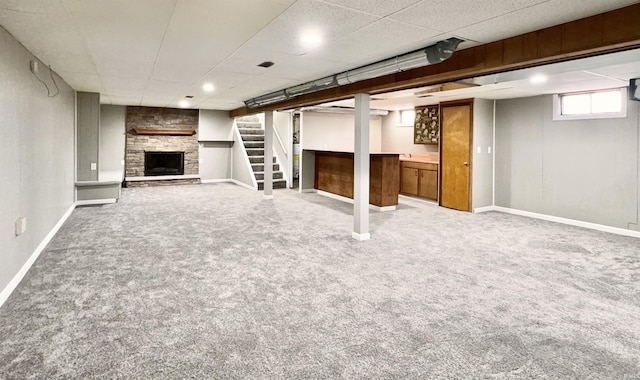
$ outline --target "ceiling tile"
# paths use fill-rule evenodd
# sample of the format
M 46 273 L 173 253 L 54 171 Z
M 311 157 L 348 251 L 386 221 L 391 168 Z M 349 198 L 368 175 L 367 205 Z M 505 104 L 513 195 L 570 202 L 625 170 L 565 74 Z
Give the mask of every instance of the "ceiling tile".
M 64 79 L 67 84 L 77 91 L 92 92 L 104 93 L 105 91 L 103 85 L 102 87 L 101 79 L 98 75 L 88 74 L 84 74 L 73 72 L 69 72 L 57 70 L 54 70 Z
M 356 67 L 412 51 L 432 44 L 449 36 L 436 31 L 388 19 L 382 19 L 348 35 L 331 45 L 330 49 L 319 51 L 315 55 L 325 58 L 331 57 L 334 61 L 347 62 L 350 68 Z
M 82 0 L 61 0 L 63 4 L 84 36 L 86 45 L 93 56 L 101 56 L 110 55 L 122 57 L 149 57 L 154 59 L 157 55 L 166 29 L 174 9 L 176 0 L 94 0 L 90 1 Z
M 421 1 L 422 0 L 392 0 L 394 1 L 386 0 L 324 0 L 327 2 L 349 8 L 373 14 L 379 16 L 387 16 L 402 10 Z
M 64 15 L 64 9 L 59 2 L 55 1 L 29 0 L 3 0 L 0 4 L 0 10 L 12 10 L 27 13 L 31 13 L 51 15 L 57 15 L 59 16 Z
M 426 0 L 389 17 L 393 19 L 432 29 L 438 30 L 442 32 L 448 32 L 521 9 L 529 7 L 533 5 L 549 1 L 547 0 L 487 0 L 479 1 L 457 0 Z
M 299 0 L 277 18 L 247 43 L 245 47 L 251 49 L 259 49 L 296 55 L 307 54 L 312 49 L 302 46 L 299 40 L 299 35 L 305 30 L 311 28 L 319 30 L 327 44 L 363 27 L 379 19 L 379 17 L 369 14 L 314 0 Z
M 605 2 L 598 0 L 582 0 L 580 8 L 565 0 L 553 0 L 539 4 L 472 25 L 457 29 L 452 32 L 464 39 L 470 39 L 484 43 L 496 41 L 501 39 L 526 33 L 586 17 L 623 7 L 637 2 L 637 0 L 614 0 Z

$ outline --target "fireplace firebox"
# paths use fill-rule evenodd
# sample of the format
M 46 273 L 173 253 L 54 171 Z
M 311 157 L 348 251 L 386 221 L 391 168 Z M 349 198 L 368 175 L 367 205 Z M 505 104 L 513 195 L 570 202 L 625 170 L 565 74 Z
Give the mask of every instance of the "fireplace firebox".
M 151 152 L 145 151 L 144 172 L 144 176 L 182 175 L 184 174 L 184 152 Z

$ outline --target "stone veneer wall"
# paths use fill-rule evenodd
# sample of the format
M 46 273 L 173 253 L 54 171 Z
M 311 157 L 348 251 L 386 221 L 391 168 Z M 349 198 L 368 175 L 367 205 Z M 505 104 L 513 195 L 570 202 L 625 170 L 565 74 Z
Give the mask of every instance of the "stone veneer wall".
M 184 129 L 197 131 L 198 127 L 199 111 L 195 110 L 149 107 L 128 106 L 126 116 L 126 141 L 125 164 L 125 177 L 131 177 L 144 176 L 144 151 L 184 151 L 184 175 L 199 175 L 199 148 L 197 134 L 192 136 L 150 135 L 137 135 L 133 130 L 134 128 L 157 129 Z

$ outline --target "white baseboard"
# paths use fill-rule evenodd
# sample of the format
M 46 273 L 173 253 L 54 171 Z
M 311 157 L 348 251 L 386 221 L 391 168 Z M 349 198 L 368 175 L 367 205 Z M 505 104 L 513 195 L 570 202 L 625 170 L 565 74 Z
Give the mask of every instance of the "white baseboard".
M 214 183 L 233 183 L 233 180 L 231 179 L 209 179 L 205 180 L 203 180 L 199 181 L 203 184 Z
M 45 237 L 21 268 L 2 291 L 0 293 L 0 308 L 22 280 L 41 253 L 58 231 L 71 214 L 75 208 L 75 204 L 73 204 L 65 213 Z
M 474 208 L 473 212 L 476 213 L 480 213 L 494 211 L 499 211 L 497 210 L 496 210 L 496 206 L 485 206 L 487 207 Z
M 320 195 L 348 203 L 353 204 L 354 200 L 350 198 L 342 196 L 328 192 L 320 190 L 315 190 L 313 191 Z M 369 208 L 379 212 L 394 211 L 398 208 L 395 206 L 386 206 L 382 207 L 370 204 L 369 203 Z
M 635 231 L 593 223 L 559 217 L 514 209 L 497 206 L 489 206 L 493 209 L 490 211 L 495 211 L 539 219 L 564 224 L 576 226 L 601 231 L 626 236 L 640 238 L 640 231 Z
M 298 192 L 303 193 L 316 193 L 319 191 L 315 189 L 302 189 Z
M 268 200 L 272 200 L 274 198 L 273 195 L 263 195 L 263 198 Z
M 360 234 L 361 233 L 352 232 L 352 237 L 356 240 L 361 241 L 365 241 L 370 239 L 370 233 L 366 233 Z
M 75 202 L 76 207 L 77 206 L 96 205 L 110 204 L 117 203 L 117 199 L 113 198 L 109 198 L 111 199 L 107 199 L 87 200 L 80 200 Z

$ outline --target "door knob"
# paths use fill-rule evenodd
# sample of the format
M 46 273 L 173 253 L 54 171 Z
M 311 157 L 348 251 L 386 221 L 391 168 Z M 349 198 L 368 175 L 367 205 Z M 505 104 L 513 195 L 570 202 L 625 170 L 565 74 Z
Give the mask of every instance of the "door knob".
M 466 166 L 467 166 L 470 164 L 467 162 L 462 163 Z

